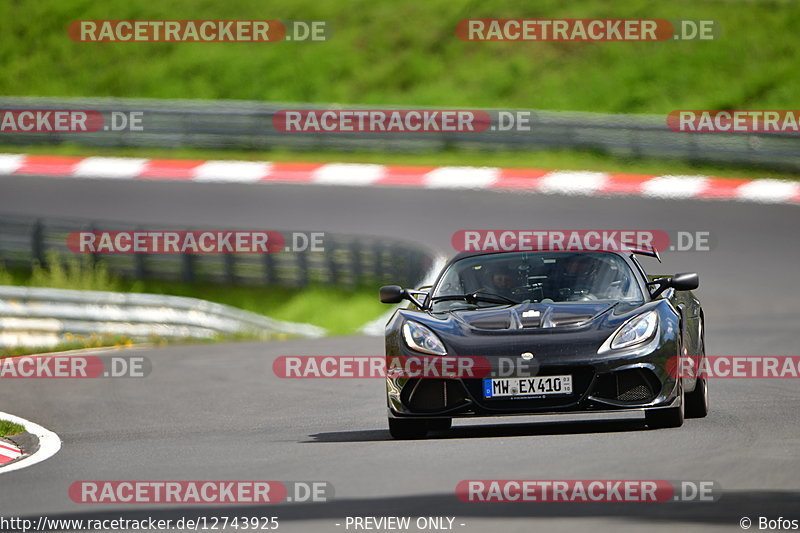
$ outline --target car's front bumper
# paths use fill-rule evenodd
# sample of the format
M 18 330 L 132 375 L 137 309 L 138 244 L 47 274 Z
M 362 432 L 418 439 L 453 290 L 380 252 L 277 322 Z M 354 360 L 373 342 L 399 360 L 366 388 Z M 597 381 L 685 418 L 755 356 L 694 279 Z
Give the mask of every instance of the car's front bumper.
M 386 382 L 389 418 L 460 418 L 544 414 L 621 412 L 673 406 L 680 396 L 676 377 L 667 370 L 668 361 L 679 352 L 675 341 L 662 339 L 628 352 L 602 356 L 594 355 L 583 358 L 570 357 L 568 363 L 557 359 L 542 362 L 537 376 L 568 374 L 573 377 L 573 392 L 569 395 L 507 399 L 488 399 L 483 396 L 483 379 L 389 377 Z

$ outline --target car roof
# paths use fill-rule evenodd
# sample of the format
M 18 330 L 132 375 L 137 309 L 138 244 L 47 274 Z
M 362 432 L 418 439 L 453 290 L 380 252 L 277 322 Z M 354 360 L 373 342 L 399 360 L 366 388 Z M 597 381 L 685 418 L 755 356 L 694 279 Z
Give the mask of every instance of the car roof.
M 567 253 L 571 252 L 576 253 L 610 253 L 624 257 L 626 253 L 609 250 L 598 250 L 594 251 L 588 250 L 505 250 L 493 251 L 486 250 L 482 251 L 459 252 L 448 261 L 448 264 L 456 262 L 461 260 L 467 258 L 485 255 L 496 255 L 510 253 Z M 634 251 L 630 251 L 630 253 L 635 253 Z
M 490 250 L 460 252 L 451 258 L 447 264 L 449 265 L 462 259 L 478 256 L 487 255 L 492 255 L 508 253 L 563 253 L 567 252 L 582 253 L 611 253 L 626 258 L 632 258 L 636 255 L 643 255 L 656 258 L 661 263 L 660 256 L 656 250 L 629 249 L 624 251 L 608 250 L 498 250 L 494 251 Z

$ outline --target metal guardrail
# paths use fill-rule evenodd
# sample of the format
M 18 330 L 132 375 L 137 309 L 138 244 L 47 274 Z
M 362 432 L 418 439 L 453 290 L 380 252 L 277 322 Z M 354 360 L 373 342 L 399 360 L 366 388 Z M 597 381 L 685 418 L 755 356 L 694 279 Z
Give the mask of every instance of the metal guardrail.
M 315 338 L 325 335 L 325 329 L 312 325 L 280 321 L 228 306 L 193 298 L 149 294 L 64 290 L 60 289 L 0 286 L 0 347 L 29 346 L 50 347 L 70 339 L 71 335 L 99 335 L 122 336 L 141 341 L 156 338 L 185 338 L 210 339 L 220 335 L 244 335 L 256 338 L 265 338 L 278 333 Z
M 568 149 L 589 150 L 629 157 L 671 158 L 691 162 L 733 163 L 775 169 L 800 169 L 800 134 L 772 133 L 680 133 L 669 130 L 664 115 L 635 115 L 531 110 L 531 131 L 487 131 L 479 133 L 425 132 L 383 133 L 356 133 L 278 132 L 272 124 L 276 111 L 290 109 L 346 109 L 337 105 L 267 103 L 263 102 L 92 98 L 58 98 L 0 97 L 0 110 L 36 109 L 53 110 L 77 109 L 98 111 L 102 113 L 141 111 L 143 131 L 101 131 L 90 133 L 1 133 L 0 143 L 21 145 L 73 143 L 89 146 L 124 147 L 197 147 L 260 150 L 279 148 L 298 150 L 369 150 L 406 152 L 440 150 L 451 148 L 491 150 L 527 150 Z M 484 109 L 490 113 L 496 126 L 497 109 Z M 404 109 L 401 105 L 382 109 Z
M 326 330 L 310 325 L 280 321 L 224 305 L 191 298 L 145 294 L 0 286 L 0 347 L 23 346 L 49 347 L 68 340 L 70 335 L 100 335 L 123 336 L 136 340 L 159 338 L 213 338 L 220 334 L 265 337 L 278 333 L 307 337 L 320 337 Z M 389 282 L 412 286 L 420 282 L 434 263 L 434 255 L 418 245 L 396 240 L 325 233 L 322 244 L 323 251 L 298 251 L 263 254 L 94 254 L 81 258 L 102 262 L 110 272 L 131 279 L 156 279 L 229 285 L 302 287 L 313 284 L 353 287 L 369 284 L 375 286 Z M 76 257 L 67 247 L 67 236 L 74 231 L 153 231 L 180 230 L 185 228 L 153 227 L 107 222 L 0 216 L 0 264 L 9 270 L 30 268 L 34 265 Z
M 302 287 L 313 284 L 353 287 L 367 285 L 377 286 L 391 282 L 411 286 L 423 278 L 433 262 L 433 253 L 418 245 L 398 240 L 337 234 L 325 232 L 322 244 L 324 251 L 296 251 L 261 254 L 91 254 L 92 260 L 101 260 L 110 272 L 129 279 L 156 279 L 229 285 Z M 45 264 L 53 257 L 77 256 L 67 249 L 67 236 L 73 231 L 128 231 L 201 230 L 205 228 L 152 227 L 109 222 L 0 216 L 0 263 L 10 269 L 18 268 L 29 269 L 35 263 Z

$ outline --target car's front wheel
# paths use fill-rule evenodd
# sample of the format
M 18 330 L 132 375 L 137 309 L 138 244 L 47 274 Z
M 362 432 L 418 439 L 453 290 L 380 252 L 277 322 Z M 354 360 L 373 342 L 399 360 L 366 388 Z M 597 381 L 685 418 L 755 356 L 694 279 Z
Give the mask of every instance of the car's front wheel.
M 686 405 L 685 417 L 690 418 L 702 418 L 707 416 L 709 408 L 708 389 L 708 385 L 705 378 L 697 378 L 695 390 L 685 395 Z
M 645 411 L 646 423 L 651 429 L 672 428 L 683 426 L 685 415 L 685 398 L 682 385 L 678 384 L 679 390 L 680 402 L 678 406 L 667 408 L 649 409 Z
M 686 394 L 686 418 L 702 418 L 708 415 L 709 407 L 708 383 L 705 377 L 698 377 L 696 383 L 695 389 L 691 392 Z M 701 353 L 705 358 L 705 351 L 704 342 L 701 342 Z
M 402 439 L 406 440 L 411 439 L 418 439 L 426 436 L 428 429 L 427 424 L 425 420 L 414 420 L 389 418 L 388 420 L 389 430 L 392 437 L 396 439 Z

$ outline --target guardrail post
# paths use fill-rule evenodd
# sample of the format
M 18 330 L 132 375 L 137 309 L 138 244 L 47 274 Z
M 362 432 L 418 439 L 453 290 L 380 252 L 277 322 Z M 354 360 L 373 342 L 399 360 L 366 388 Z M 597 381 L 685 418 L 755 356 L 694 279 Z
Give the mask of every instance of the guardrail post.
M 352 283 L 355 288 L 363 282 L 363 277 L 361 261 L 361 244 L 355 239 L 350 246 L 350 250 L 352 266 Z
M 146 263 L 146 254 L 140 253 L 135 253 L 134 256 L 134 273 L 135 279 L 140 280 L 144 280 L 147 274 Z
M 402 285 L 405 286 L 413 284 L 417 281 L 418 277 L 416 273 L 416 267 L 415 263 L 416 251 L 406 247 L 404 252 L 403 273 L 404 279 Z
M 337 246 L 336 242 L 333 238 L 326 234 L 325 243 L 325 260 L 328 273 L 327 278 L 328 283 L 332 285 L 337 285 L 340 281 L 340 274 L 338 266 L 335 259 L 336 255 Z
M 135 279 L 140 280 L 145 280 L 147 273 L 146 264 L 147 254 L 141 253 L 133 253 L 133 263 L 134 275 Z M 133 229 L 136 231 L 143 231 L 142 228 L 137 226 Z
M 392 283 L 403 285 L 404 283 L 404 276 L 401 267 L 403 260 L 403 248 L 397 245 L 392 245 L 390 252 L 392 257 L 390 275 Z
M 265 284 L 268 285 L 274 284 L 276 280 L 275 269 L 274 263 L 275 261 L 271 253 L 267 252 L 262 254 L 262 258 L 263 274 Z
M 41 219 L 36 219 L 33 225 L 31 236 L 31 241 L 32 257 L 38 262 L 40 266 L 45 267 L 46 265 L 45 248 L 43 236 L 44 230 L 44 225 Z
M 635 158 L 639 158 L 643 157 L 643 153 L 641 139 L 641 135 L 642 127 L 631 127 L 630 134 L 629 142 L 631 147 L 631 156 Z
M 306 287 L 309 283 L 308 264 L 307 251 L 302 251 L 300 252 L 294 252 L 297 254 L 298 272 L 298 278 L 300 287 Z
M 376 283 L 382 284 L 385 280 L 385 273 L 386 275 L 384 264 L 384 246 L 382 242 L 378 241 L 373 244 L 373 250 L 375 257 L 375 265 L 374 272 L 376 279 Z
M 181 263 L 182 267 L 181 272 L 182 280 L 186 283 L 193 283 L 195 279 L 194 264 L 194 258 L 192 254 L 188 253 L 184 253 L 181 257 Z
M 235 284 L 236 280 L 235 267 L 235 263 L 236 259 L 234 253 L 226 253 L 224 256 L 224 274 L 226 282 L 231 285 Z
M 685 159 L 692 164 L 697 164 L 702 162 L 701 150 L 699 148 L 698 143 L 699 137 L 697 134 L 689 133 L 688 153 L 685 158 Z
M 96 268 L 99 261 L 99 257 L 98 251 L 94 250 L 91 252 L 91 256 L 92 268 Z M 92 222 L 90 222 L 88 228 L 89 226 L 89 231 L 92 232 L 96 231 L 95 224 Z

